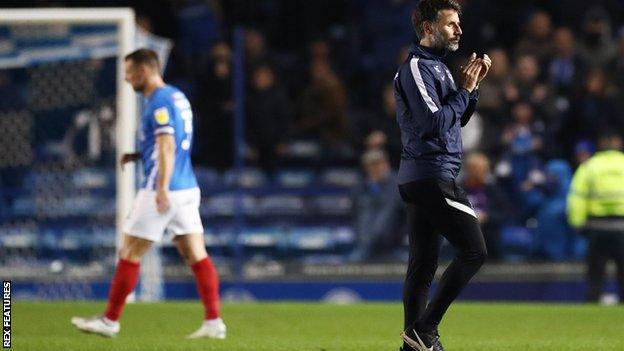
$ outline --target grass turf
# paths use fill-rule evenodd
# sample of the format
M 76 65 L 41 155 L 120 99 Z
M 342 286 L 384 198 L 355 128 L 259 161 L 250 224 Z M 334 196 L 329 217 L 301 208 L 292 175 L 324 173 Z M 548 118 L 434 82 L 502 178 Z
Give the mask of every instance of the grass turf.
M 224 304 L 222 310 L 228 329 L 228 340 L 185 340 L 184 336 L 198 327 L 202 317 L 202 305 L 194 302 L 178 302 L 151 304 L 131 304 L 126 307 L 120 335 L 113 339 L 84 334 L 74 329 L 69 320 L 72 315 L 88 316 L 100 313 L 105 305 L 101 302 L 24 302 L 16 301 L 13 306 L 12 335 L 13 349 L 20 350 L 271 350 L 349 351 L 354 350 L 398 350 L 402 320 L 402 307 L 398 304 L 369 304 L 341 305 L 293 303 Z M 450 351 L 471 350 L 487 351 L 544 350 L 560 351 L 573 350 L 624 350 L 624 308 L 582 305 L 493 304 L 462 303 L 453 305 L 443 320 L 440 330 L 445 348 Z

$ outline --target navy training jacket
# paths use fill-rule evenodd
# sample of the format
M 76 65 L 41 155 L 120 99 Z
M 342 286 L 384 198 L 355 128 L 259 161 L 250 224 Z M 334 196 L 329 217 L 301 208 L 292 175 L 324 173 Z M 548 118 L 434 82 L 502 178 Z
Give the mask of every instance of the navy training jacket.
M 455 179 L 460 171 L 462 150 L 461 127 L 466 125 L 475 109 L 478 98 L 477 88 L 471 94 L 464 88 L 457 88 L 449 69 L 440 59 L 445 55 L 441 51 L 414 44 L 411 49 L 409 57 L 399 68 L 394 80 L 394 90 L 397 107 L 397 120 L 401 129 L 402 152 L 397 182 L 403 184 L 426 178 L 436 178 Z

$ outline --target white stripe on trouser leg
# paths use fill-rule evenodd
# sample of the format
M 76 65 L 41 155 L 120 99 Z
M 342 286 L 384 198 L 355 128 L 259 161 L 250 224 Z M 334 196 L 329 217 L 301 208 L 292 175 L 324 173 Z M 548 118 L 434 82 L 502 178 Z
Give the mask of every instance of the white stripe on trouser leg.
M 476 214 L 472 208 L 466 205 L 456 201 L 451 200 L 447 198 L 445 198 L 446 201 L 448 205 L 468 214 L 476 218 L 477 218 Z

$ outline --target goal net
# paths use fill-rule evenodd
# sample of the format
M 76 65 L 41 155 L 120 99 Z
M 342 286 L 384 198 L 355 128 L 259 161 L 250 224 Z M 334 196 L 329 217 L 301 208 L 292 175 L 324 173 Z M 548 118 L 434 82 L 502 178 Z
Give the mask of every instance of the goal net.
M 120 153 L 134 150 L 137 113 L 137 96 L 123 80 L 123 56 L 139 46 L 148 46 L 158 51 L 165 63 L 170 46 L 168 41 L 135 29 L 134 14 L 131 9 L 1 9 L 0 17 L 0 149 L 0 275 L 28 287 L 22 293 L 24 298 L 62 299 L 82 299 L 95 297 L 95 280 L 108 277 L 115 264 L 121 221 L 130 209 L 136 183 L 134 167 L 127 167 L 122 174 L 116 164 Z M 144 298 L 150 300 L 162 298 L 162 287 L 156 248 L 144 266 L 141 283 Z

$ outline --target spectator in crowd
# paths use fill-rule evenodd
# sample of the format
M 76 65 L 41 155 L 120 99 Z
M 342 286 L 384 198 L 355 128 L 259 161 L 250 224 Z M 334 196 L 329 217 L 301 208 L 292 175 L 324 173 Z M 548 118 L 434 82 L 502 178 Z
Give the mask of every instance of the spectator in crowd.
M 402 47 L 401 47 L 397 55 L 396 60 L 396 66 L 399 67 L 409 56 L 410 45 L 406 45 Z
M 484 80 L 480 85 L 479 92 L 480 90 L 479 109 L 483 114 L 493 116 L 492 120 L 500 120 L 500 116 L 505 112 L 507 100 L 504 92 L 501 88 L 511 83 L 510 78 L 509 58 L 505 50 L 501 48 L 495 48 L 488 51 L 493 63 L 490 71 L 488 80 Z
M 300 105 L 300 115 L 298 123 L 299 134 L 304 137 L 318 139 L 324 144 L 329 146 L 343 144 L 347 138 L 347 127 L 346 118 L 347 98 L 345 89 L 342 83 L 331 68 L 329 62 L 323 61 L 317 61 L 311 63 L 310 72 L 310 82 L 303 92 Z
M 548 81 L 551 87 L 554 102 L 547 128 L 553 137 L 552 141 L 548 147 L 552 152 L 553 155 L 560 155 L 570 156 L 576 140 L 568 123 L 571 112 L 570 108 L 572 103 L 572 99 L 579 89 L 579 84 L 584 74 L 585 68 L 581 59 L 577 52 L 574 35 L 570 28 L 564 27 L 557 28 L 553 35 L 553 53 L 547 64 Z
M 483 128 L 481 136 L 480 149 L 491 155 L 498 155 L 499 140 L 505 125 L 505 116 L 508 106 L 507 96 L 504 87 L 513 86 L 509 64 L 509 59 L 505 50 L 501 48 L 495 48 L 488 51 L 493 63 L 489 73 L 489 78 L 480 84 L 479 113 L 482 117 L 483 121 Z
M 245 30 L 245 36 L 244 40 L 245 44 L 245 62 L 248 67 L 254 67 L 262 63 L 266 63 L 271 61 L 271 56 L 267 47 L 266 39 L 263 33 L 256 29 L 249 28 Z
M 574 175 L 570 192 L 568 198 L 568 220 L 572 226 L 583 231 L 588 239 L 587 266 L 587 278 L 588 282 L 587 301 L 597 302 L 600 298 L 604 281 L 606 264 L 610 259 L 616 263 L 620 302 L 624 304 L 624 153 L 622 153 L 622 137 L 612 131 L 601 135 L 599 142 L 600 151 L 580 166 Z
M 540 81 L 540 68 L 539 63 L 536 57 L 530 54 L 518 56 L 515 63 L 514 79 L 513 84 L 509 84 L 505 87 L 507 100 L 513 103 L 521 100 L 528 101 L 534 105 L 542 105 L 546 103 L 549 96 L 549 91 L 547 85 Z
M 535 55 L 539 61 L 546 59 L 550 53 L 552 44 L 551 39 L 551 19 L 549 14 L 544 11 L 537 11 L 531 15 L 525 27 L 524 32 L 515 49 L 516 56 Z
M 548 64 L 548 72 L 550 84 L 554 89 L 556 94 L 560 95 L 569 96 L 579 80 L 583 70 L 582 60 L 577 53 L 575 47 L 575 40 L 574 35 L 570 28 L 566 27 L 560 27 L 555 30 L 553 36 L 553 53 Z
M 308 47 L 309 57 L 311 63 L 318 62 L 331 62 L 331 58 L 330 53 L 331 55 L 329 44 L 327 41 L 318 39 L 311 42 Z
M 599 69 L 592 69 L 585 77 L 581 92 L 573 100 L 571 111 L 571 119 L 567 125 L 568 131 L 573 134 L 574 141 L 583 138 L 587 138 L 594 141 L 602 131 L 608 129 L 622 130 L 623 121 L 619 112 L 616 107 L 616 96 L 606 77 L 605 72 Z
M 591 69 L 601 69 L 614 59 L 617 51 L 616 45 L 612 37 L 611 28 L 611 21 L 607 12 L 601 8 L 597 7 L 590 10 L 586 13 L 583 25 L 583 31 L 579 45 L 579 53 L 584 63 Z
M 232 55 L 230 47 L 224 42 L 215 43 L 208 60 L 204 65 L 198 81 L 198 95 L 197 104 L 199 113 L 195 121 L 197 130 L 195 135 L 202 136 L 195 139 L 196 144 L 194 150 L 195 161 L 200 165 L 221 168 L 226 168 L 232 166 L 233 154 L 233 114 L 234 104 L 232 94 Z
M 179 43 L 184 62 L 189 70 L 188 74 L 195 74 L 195 67 L 194 63 L 209 55 L 213 45 L 220 39 L 221 17 L 221 9 L 218 1 L 214 0 L 205 1 L 195 0 L 177 1 L 178 8 L 176 12 L 179 32 Z
M 316 39 L 307 45 L 306 55 L 300 63 L 298 69 L 302 72 L 297 74 L 307 77 L 307 79 L 292 79 L 290 85 L 299 95 L 305 90 L 307 81 L 310 81 L 312 73 L 310 69 L 316 63 L 329 65 L 332 69 L 333 73 L 338 77 L 340 76 L 333 70 L 333 66 L 331 58 L 331 50 L 329 44 L 326 40 Z
M 224 39 L 232 33 L 233 24 L 247 26 L 244 37 L 247 91 L 246 100 L 246 140 L 251 161 L 270 173 L 276 166 L 276 153 L 286 162 L 301 156 L 306 166 L 357 165 L 357 155 L 351 146 L 359 146 L 367 161 L 364 165 L 369 179 L 362 189 L 357 224 L 364 242 L 355 257 L 368 257 L 379 232 L 370 233 L 382 211 L 386 184 L 392 180 L 381 175 L 390 154 L 390 167 L 398 165 L 401 147 L 391 82 L 397 67 L 407 59 L 411 31 L 407 19 L 417 0 L 369 0 L 364 6 L 353 0 L 327 7 L 331 0 L 306 3 L 302 11 L 298 2 L 278 1 L 258 2 L 205 0 L 169 2 L 172 11 L 138 12 L 137 23 L 141 28 L 175 39 L 167 70 L 168 79 L 183 88 L 193 100 L 196 133 L 193 154 L 195 164 L 222 170 L 230 168 L 234 157 L 232 77 L 233 53 Z M 498 231 L 506 215 L 504 201 L 512 198 L 520 204 L 512 219 L 536 218 L 537 255 L 541 258 L 568 258 L 578 248 L 562 223 L 562 198 L 569 173 L 562 160 L 548 161 L 563 156 L 570 165 L 586 164 L 592 155 L 596 138 L 606 129 L 624 133 L 624 47 L 624 27 L 617 42 L 611 32 L 622 25 L 622 16 L 590 4 L 578 5 L 568 1 L 563 14 L 554 12 L 565 7 L 557 2 L 511 2 L 465 1 L 465 39 L 488 52 L 493 62 L 488 79 L 480 83 L 480 104 L 469 125 L 463 131 L 464 149 L 480 150 L 468 157 L 464 182 L 479 216 L 491 256 L 500 257 Z M 23 108 L 27 101 L 26 78 L 11 71 L 0 75 L 0 89 L 7 96 L 0 101 L 6 109 Z M 336 158 L 329 162 L 328 151 L 350 156 L 351 164 Z M 489 174 L 489 161 L 496 162 L 496 181 Z M 465 59 L 460 55 L 448 55 L 446 60 Z M 398 235 L 399 230 L 387 230 L 384 235 Z M 7 176 L 5 171 L 0 180 L 7 188 Z
M 402 217 L 403 206 L 397 189 L 396 180 L 385 151 L 379 150 L 369 150 L 362 155 L 362 164 L 366 175 L 366 179 L 363 185 L 354 192 L 355 213 L 355 229 L 357 237 L 356 246 L 350 258 L 355 261 L 392 258 L 397 251 L 402 245 L 405 236 Z
M 474 209 L 482 229 L 487 247 L 489 260 L 498 260 L 502 259 L 500 232 L 501 227 L 506 221 L 510 222 L 511 212 L 511 207 L 503 192 L 490 172 L 490 162 L 488 158 L 485 154 L 479 152 L 475 152 L 467 155 L 463 178 L 463 186 Z
M 390 155 L 391 164 L 393 168 L 398 168 L 399 159 L 402 149 L 400 131 L 396 119 L 396 101 L 394 95 L 393 84 L 389 83 L 383 88 L 381 101 L 382 109 L 374 116 L 365 115 L 365 120 L 360 123 L 361 127 L 364 131 L 363 135 L 364 149 L 369 150 L 377 149 L 384 150 Z
M 575 168 L 577 167 L 587 160 L 593 155 L 595 148 L 593 142 L 587 139 L 582 139 L 577 142 L 574 149 L 574 157 L 575 165 L 574 163 Z
M 248 146 L 252 148 L 252 152 L 257 160 L 258 165 L 267 171 L 272 171 L 274 167 L 274 156 L 276 147 L 282 142 L 291 124 L 291 114 L 289 100 L 286 93 L 277 82 L 276 75 L 272 68 L 266 64 L 261 64 L 252 73 L 250 90 L 247 99 L 247 114 L 246 133 Z
M 353 49 L 352 65 L 357 65 L 357 81 L 353 88 L 360 96 L 360 103 L 368 108 L 372 108 L 379 91 L 388 80 L 388 68 L 399 68 L 395 63 L 395 53 L 398 53 L 402 46 L 411 41 L 413 37 L 409 21 L 404 20 L 409 17 L 417 2 L 416 0 L 369 0 L 364 7 L 359 0 L 349 0 L 351 10 L 350 16 L 354 26 L 352 42 Z
M 539 162 L 539 156 L 544 144 L 543 133 L 544 135 L 544 126 L 542 122 L 534 119 L 532 104 L 525 102 L 518 102 L 513 106 L 512 111 L 513 120 L 512 124 L 507 127 L 502 136 L 502 142 L 511 166 L 512 178 L 514 184 L 519 185 L 527 178 L 529 171 L 535 167 Z
M 565 160 L 551 160 L 544 166 L 544 182 L 533 189 L 535 197 L 532 204 L 537 222 L 537 227 L 535 231 L 535 240 L 534 257 L 540 259 L 559 260 L 571 258 L 579 255 L 580 238 L 568 225 L 566 217 L 566 200 L 572 175 L 570 167 Z
M 139 30 L 149 33 L 153 33 L 153 26 L 151 21 L 150 18 L 144 15 L 137 15 L 136 20 L 136 25 Z
M 360 23 L 362 32 L 365 34 L 363 45 L 365 45 L 365 52 L 370 60 L 373 68 L 381 68 L 391 65 L 394 57 L 387 54 L 398 52 L 402 45 L 410 41 L 410 23 L 404 20 L 409 17 L 415 6 L 415 1 L 411 0 L 372 0 L 365 6 L 361 6 L 363 12 Z
M 617 54 L 612 61 L 608 66 L 608 71 L 614 73 L 614 80 L 619 92 L 619 97 L 624 97 L 624 28 L 620 30 Z
M 481 151 L 489 146 L 489 140 L 485 141 L 483 136 L 486 123 L 485 123 L 481 113 L 474 111 L 470 119 L 470 123 L 463 127 L 461 131 L 463 149 L 463 153 L 468 153 L 476 151 Z

